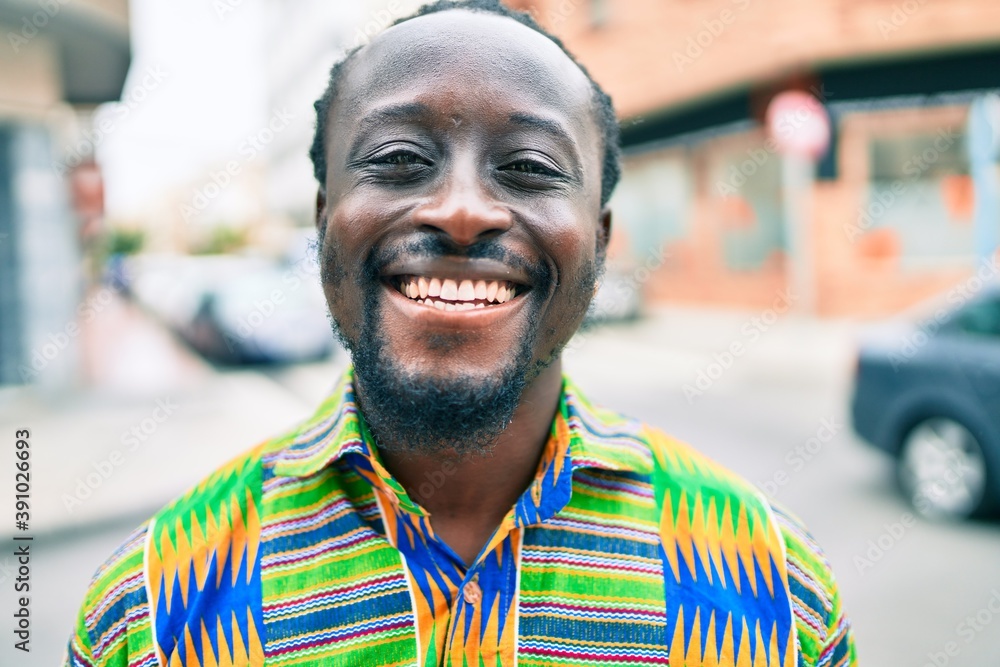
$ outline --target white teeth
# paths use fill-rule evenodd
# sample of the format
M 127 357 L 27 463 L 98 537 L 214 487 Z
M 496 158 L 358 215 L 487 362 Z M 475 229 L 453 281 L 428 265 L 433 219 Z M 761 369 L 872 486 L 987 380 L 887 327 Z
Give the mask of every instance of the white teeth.
M 399 292 L 420 304 L 446 311 L 460 311 L 483 308 L 489 305 L 502 304 L 512 299 L 516 294 L 516 287 L 507 281 L 463 280 L 431 278 L 408 276 L 400 279 Z
M 472 280 L 463 280 L 459 285 L 457 298 L 461 301 L 471 301 L 475 299 L 475 289 Z
M 451 301 L 457 300 L 458 296 L 458 286 L 455 280 L 447 279 L 442 282 L 440 298 Z

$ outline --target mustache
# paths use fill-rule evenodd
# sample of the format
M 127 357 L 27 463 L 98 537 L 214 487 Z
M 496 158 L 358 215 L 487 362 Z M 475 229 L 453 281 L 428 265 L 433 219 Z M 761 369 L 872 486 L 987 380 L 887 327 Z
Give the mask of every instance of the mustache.
M 496 238 L 484 239 L 468 246 L 461 246 L 437 235 L 428 234 L 389 245 L 377 245 L 370 250 L 365 260 L 362 272 L 363 280 L 369 284 L 379 280 L 385 268 L 403 256 L 418 259 L 459 258 L 474 259 L 491 259 L 523 271 L 531 279 L 533 287 L 540 288 L 543 293 L 552 280 L 552 271 L 545 262 L 533 262 L 512 251 Z

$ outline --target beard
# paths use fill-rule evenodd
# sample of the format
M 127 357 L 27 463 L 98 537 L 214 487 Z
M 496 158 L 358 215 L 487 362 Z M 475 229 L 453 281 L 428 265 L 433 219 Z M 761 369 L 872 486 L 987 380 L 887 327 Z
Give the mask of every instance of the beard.
M 547 265 L 530 265 L 512 254 L 495 241 L 487 240 L 458 252 L 450 245 L 436 237 L 426 237 L 393 251 L 372 250 L 358 279 L 364 296 L 364 314 L 356 340 L 346 336 L 335 313 L 330 312 L 334 331 L 351 354 L 358 390 L 356 394 L 360 411 L 378 447 L 386 451 L 416 454 L 433 454 L 448 451 L 462 457 L 474 454 L 487 455 L 513 419 L 526 386 L 556 359 L 567 341 L 563 341 L 541 359 L 535 360 L 535 348 L 541 332 L 539 313 L 553 281 Z M 382 325 L 380 268 L 390 263 L 403 251 L 413 256 L 437 257 L 443 255 L 490 258 L 521 267 L 531 276 L 532 288 L 524 297 L 530 301 L 525 305 L 530 315 L 517 347 L 511 350 L 503 367 L 480 374 L 468 372 L 451 377 L 440 377 L 434 373 L 408 368 L 393 355 Z M 595 264 L 591 263 L 575 286 L 572 305 L 582 313 L 586 311 L 597 275 Z M 323 280 L 336 286 L 347 277 L 341 267 L 334 266 L 330 252 L 323 263 Z M 446 350 L 460 340 L 460 334 L 436 336 L 429 344 L 435 349 Z

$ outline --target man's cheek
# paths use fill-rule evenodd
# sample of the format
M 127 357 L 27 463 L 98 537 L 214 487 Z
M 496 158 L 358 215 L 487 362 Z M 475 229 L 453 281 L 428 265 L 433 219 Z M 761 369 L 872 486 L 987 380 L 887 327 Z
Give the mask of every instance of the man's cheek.
M 353 345 L 360 339 L 363 313 L 363 308 L 350 293 L 343 289 L 345 282 L 340 280 L 339 284 L 324 283 L 324 291 L 329 312 L 337 328 Z

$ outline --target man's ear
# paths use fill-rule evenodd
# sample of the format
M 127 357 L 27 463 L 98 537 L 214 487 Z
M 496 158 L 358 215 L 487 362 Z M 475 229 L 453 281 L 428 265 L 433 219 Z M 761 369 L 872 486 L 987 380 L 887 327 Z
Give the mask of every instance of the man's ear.
M 597 240 L 597 255 L 599 262 L 603 264 L 607 251 L 610 240 L 612 225 L 612 213 L 609 207 L 605 206 L 600 212 L 599 225 Z
M 324 189 L 320 187 L 317 192 L 315 210 L 315 222 L 320 238 L 324 236 L 325 232 L 326 218 L 326 197 Z

